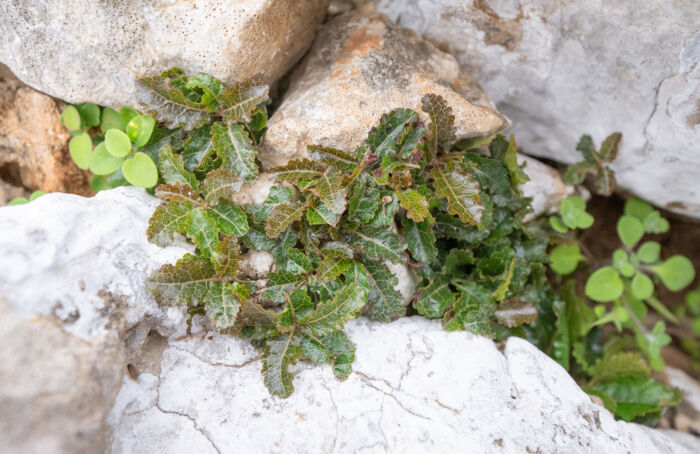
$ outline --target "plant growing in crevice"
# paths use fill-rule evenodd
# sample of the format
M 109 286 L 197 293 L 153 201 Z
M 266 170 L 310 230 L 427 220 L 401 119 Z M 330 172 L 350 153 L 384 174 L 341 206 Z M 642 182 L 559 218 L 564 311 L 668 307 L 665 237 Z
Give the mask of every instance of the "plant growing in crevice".
M 608 166 L 617 156 L 619 143 L 622 136 L 620 132 L 615 132 L 607 137 L 601 145 L 600 150 L 596 150 L 593 144 L 592 139 L 589 135 L 583 135 L 576 146 L 576 150 L 582 153 L 584 158 L 583 160 L 568 167 L 566 172 L 563 177 L 563 181 L 567 184 L 574 185 L 582 184 L 585 180 L 587 176 L 591 175 L 593 183 L 592 187 L 595 192 L 599 194 L 608 196 L 612 194 L 615 188 L 616 183 L 614 171 Z
M 559 216 L 550 217 L 550 225 L 558 234 L 553 237 L 554 246 L 550 253 L 552 270 L 562 276 L 572 275 L 585 262 L 589 265 L 584 291 L 586 297 L 598 304 L 593 308 L 576 293 L 574 280 L 569 280 L 559 288 L 561 301 L 557 303 L 557 335 L 554 345 L 554 357 L 565 367 L 588 382 L 586 390 L 602 398 L 605 405 L 619 417 L 628 421 L 651 422 L 658 419 L 663 407 L 679 403 L 680 395 L 650 377 L 651 370 L 663 370 L 664 364 L 660 354 L 662 347 L 670 342 L 671 338 L 666 332 L 666 322 L 677 323 L 678 319 L 655 295 L 655 288 L 660 282 L 671 291 L 678 291 L 690 284 L 696 274 L 689 259 L 679 255 L 662 260 L 660 243 L 652 240 L 641 242 L 645 234 L 657 234 L 667 232 L 670 224 L 650 205 L 638 199 L 630 199 L 625 204 L 624 213 L 617 222 L 617 232 L 622 246 L 614 251 L 611 258 L 602 262 L 583 255 L 574 234 L 576 229 L 587 229 L 593 224 L 593 218 L 586 210 L 586 204 L 579 196 L 562 200 Z M 659 320 L 649 327 L 649 308 L 667 321 Z M 604 325 L 613 325 L 615 334 L 604 336 Z M 576 364 L 571 364 L 572 356 Z

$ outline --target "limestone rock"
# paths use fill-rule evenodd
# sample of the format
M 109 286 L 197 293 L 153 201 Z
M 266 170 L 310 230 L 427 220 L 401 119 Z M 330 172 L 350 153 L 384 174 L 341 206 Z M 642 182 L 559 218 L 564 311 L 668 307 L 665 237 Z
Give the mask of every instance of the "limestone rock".
M 594 404 L 559 365 L 524 340 L 511 338 L 502 354 L 490 340 L 462 332 L 445 332 L 438 322 L 412 317 L 385 324 L 361 319 L 350 323 L 347 330 L 358 351 L 352 374 L 344 383 L 335 379 L 329 367 L 297 366 L 292 397 L 282 400 L 270 397 L 261 380 L 259 353 L 247 342 L 219 335 L 201 334 L 182 340 L 171 340 L 163 355 L 161 374 L 141 374 L 136 380 L 126 379 L 108 419 L 114 430 L 113 454 L 157 452 L 247 453 L 260 452 L 312 453 L 397 452 L 441 453 L 446 452 L 691 453 L 700 448 L 699 442 L 687 438 L 678 443 L 663 432 L 614 420 L 607 410 Z
M 74 164 L 68 152 L 69 133 L 60 122 L 60 113 L 56 102 L 51 98 L 25 85 L 9 74 L 5 73 L 0 77 L 0 177 L 15 186 L 24 187 L 31 190 L 42 190 L 48 192 L 68 192 L 84 194 L 90 194 L 87 175 Z
M 513 132 L 526 153 L 571 163 L 582 159 L 575 149 L 578 138 L 585 133 L 591 134 L 597 144 L 615 130 L 623 133 L 620 152 L 613 166 L 620 187 L 663 208 L 700 219 L 700 185 L 697 180 L 700 169 L 700 63 L 700 9 L 696 0 L 681 0 L 670 2 L 623 0 L 612 2 L 601 0 L 560 1 L 556 0 L 377 0 L 377 9 L 453 54 L 482 84 L 485 91 L 503 113 L 513 120 Z
M 282 103 L 271 119 L 261 152 L 262 164 L 268 168 L 283 164 L 291 159 L 306 156 L 306 145 L 317 144 L 351 151 L 365 139 L 370 129 L 378 123 L 382 114 L 396 108 L 411 108 L 420 112 L 421 98 L 428 93 L 440 94 L 454 110 L 457 136 L 463 138 L 487 135 L 504 129 L 509 123 L 486 97 L 472 77 L 460 71 L 459 65 L 453 57 L 442 52 L 407 29 L 397 26 L 381 15 L 365 15 L 361 12 L 353 12 L 335 17 L 323 26 L 307 56 L 291 76 L 290 86 Z
M 269 83 L 275 83 L 305 52 L 325 14 L 329 0 L 200 0 L 184 2 L 165 0 L 131 0 L 116 2 L 96 2 L 89 0 L 58 0 L 50 1 L 8 1 L 0 18 L 0 58 L 21 80 L 39 90 L 72 103 L 88 101 L 113 107 L 126 105 L 135 106 L 143 89 L 136 85 L 136 77 L 156 74 L 173 66 L 180 67 L 189 73 L 206 72 L 229 84 L 253 78 Z
M 526 216 L 525 221 L 528 221 L 541 214 L 545 214 L 552 213 L 558 210 L 562 200 L 575 192 L 574 188 L 569 186 L 565 185 L 558 171 L 536 159 L 526 155 L 518 154 L 518 163 L 525 166 L 524 170 L 530 180 L 520 186 L 521 191 L 524 196 L 532 198 L 532 204 L 533 212 Z

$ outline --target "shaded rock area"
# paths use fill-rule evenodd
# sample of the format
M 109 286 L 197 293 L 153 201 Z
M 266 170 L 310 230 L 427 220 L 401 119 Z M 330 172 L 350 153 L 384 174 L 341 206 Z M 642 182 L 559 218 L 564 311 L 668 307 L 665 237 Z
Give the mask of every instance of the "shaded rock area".
M 200 0 L 189 2 L 176 2 L 165 0 L 134 0 L 114 2 L 96 2 L 89 0 L 28 1 L 12 0 L 3 5 L 3 13 L 0 17 L 0 59 L 24 82 L 41 91 L 71 103 L 88 102 L 114 107 L 129 106 L 135 107 L 145 90 L 137 86 L 135 78 L 157 73 L 176 65 L 189 73 L 206 72 L 228 84 L 254 78 L 270 83 L 276 82 L 305 52 L 326 12 L 328 0 Z
M 370 129 L 379 123 L 381 115 L 396 108 L 410 108 L 421 112 L 421 98 L 428 93 L 435 93 L 443 97 L 453 110 L 456 120 L 455 126 L 458 138 L 483 136 L 503 130 L 510 122 L 497 111 L 471 76 L 461 71 L 456 60 L 415 35 L 412 31 L 396 25 L 381 15 L 365 15 L 361 10 L 336 16 L 323 26 L 308 54 L 291 76 L 290 85 L 281 104 L 270 120 L 268 129 L 261 151 L 262 164 L 268 168 L 283 164 L 289 160 L 305 156 L 307 144 L 318 144 L 350 151 L 365 139 Z
M 619 155 L 614 165 L 620 187 L 663 208 L 700 219 L 700 185 L 696 179 L 700 169 L 700 36 L 700 9 L 696 0 L 661 2 L 649 0 L 590 1 L 525 0 L 377 0 L 377 9 L 455 56 L 464 67 L 479 80 L 487 94 L 500 110 L 514 122 L 512 132 L 527 153 L 569 163 L 582 159 L 575 146 L 581 134 L 590 133 L 598 144 L 611 132 L 620 131 L 624 134 Z
M 24 195 L 21 190 L 53 192 L 68 192 L 86 195 L 90 193 L 87 174 L 75 165 L 68 152 L 69 132 L 61 125 L 59 106 L 52 98 L 29 87 L 18 80 L 8 71 L 2 70 L 0 74 L 0 180 L 4 180 L 0 194 L 0 199 L 10 199 Z
M 146 223 L 158 201 L 137 188 L 126 187 L 102 192 L 93 198 L 51 193 L 27 205 L 0 208 L 0 333 L 5 340 L 0 347 L 0 442 L 5 453 L 82 452 L 143 453 L 156 452 L 181 453 L 288 452 L 292 453 L 401 452 L 524 452 L 636 452 L 689 453 L 698 451 L 697 439 L 673 431 L 663 432 L 613 420 L 609 412 L 593 403 L 560 366 L 523 340 L 510 339 L 502 354 L 491 340 L 463 332 L 445 332 L 438 322 L 413 317 L 386 324 L 356 320 L 346 330 L 358 348 L 354 372 L 346 382 L 336 381 L 329 367 L 294 366 L 296 391 L 287 401 L 271 397 L 263 385 L 259 352 L 248 341 L 217 334 L 196 317 L 192 336 L 185 336 L 185 317 L 182 308 L 159 308 L 144 286 L 147 275 L 166 261 L 171 263 L 192 248 L 181 243 L 164 249 L 146 242 Z

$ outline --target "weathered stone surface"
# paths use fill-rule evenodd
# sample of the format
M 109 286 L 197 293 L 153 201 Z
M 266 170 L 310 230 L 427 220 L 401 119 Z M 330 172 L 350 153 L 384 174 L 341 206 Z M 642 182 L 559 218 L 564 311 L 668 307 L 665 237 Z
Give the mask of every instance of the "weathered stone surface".
M 696 218 L 700 218 L 700 186 L 696 177 L 700 172 L 700 63 L 700 10 L 696 0 L 679 0 L 671 2 L 624 0 L 612 2 L 601 0 L 560 1 L 556 0 L 378 0 L 378 10 L 449 51 L 482 83 L 485 91 L 501 111 L 513 121 L 512 131 L 527 153 L 569 163 L 582 159 L 574 147 L 581 134 L 590 133 L 598 144 L 612 131 L 621 131 L 623 135 L 619 157 L 614 164 L 619 186 L 664 208 Z
M 130 0 L 115 2 L 96 2 L 89 0 L 57 0 L 53 2 L 13 0 L 3 5 L 3 13 L 0 17 L 0 58 L 21 80 L 39 90 L 72 103 L 89 101 L 114 107 L 125 105 L 135 106 L 143 89 L 136 86 L 135 77 L 155 74 L 175 65 L 192 74 L 203 70 L 228 83 L 256 78 L 269 83 L 275 83 L 305 52 L 325 14 L 329 0 L 201 0 L 182 2 L 163 0 Z
M 90 193 L 87 175 L 74 164 L 68 152 L 69 133 L 60 122 L 60 113 L 56 102 L 51 98 L 25 85 L 10 74 L 3 72 L 0 76 L 0 177 L 12 184 L 32 190 L 42 190 L 48 192 L 68 192 L 84 194 Z
M 460 71 L 457 61 L 410 31 L 394 24 L 381 15 L 364 15 L 361 11 L 336 16 L 321 29 L 308 55 L 292 75 L 290 85 L 282 103 L 271 119 L 261 152 L 261 160 L 267 168 L 280 165 L 291 159 L 305 156 L 307 144 L 316 144 L 349 150 L 360 144 L 366 137 L 370 129 L 378 123 L 382 114 L 396 108 L 410 108 L 420 111 L 422 97 L 430 92 L 441 95 L 453 109 L 457 135 L 462 138 L 486 135 L 504 129 L 509 123 L 486 97 L 472 77 Z
M 536 159 L 526 155 L 518 154 L 518 163 L 525 166 L 524 170 L 530 180 L 520 186 L 521 191 L 524 196 L 532 198 L 532 204 L 533 212 L 527 215 L 525 221 L 530 220 L 541 214 L 551 213 L 557 211 L 563 198 L 573 194 L 575 191 L 573 187 L 565 185 L 558 171 Z
M 160 375 L 142 374 L 135 380 L 126 379 L 108 420 L 114 429 L 113 453 L 178 452 L 227 453 L 280 452 L 296 453 L 413 452 L 439 453 L 448 452 L 689 453 L 700 447 L 697 440 L 683 439 L 691 444 L 685 447 L 664 434 L 638 425 L 614 421 L 608 411 L 594 404 L 559 365 L 522 339 L 511 338 L 502 354 L 490 340 L 462 332 L 445 332 L 437 321 L 408 317 L 389 324 L 370 322 L 364 319 L 351 322 L 347 330 L 358 350 L 353 374 L 344 382 L 336 381 L 329 367 L 296 366 L 295 392 L 286 401 L 270 397 L 261 381 L 259 353 L 246 342 L 227 337 L 202 333 L 180 341 L 172 339 L 164 353 Z
M 1 179 L 0 180 L 0 206 L 5 206 L 9 202 L 14 199 L 19 197 L 23 197 L 27 198 L 32 194 L 24 188 L 19 186 L 12 185 Z
M 0 333 L 5 340 L 0 347 L 0 443 L 7 454 L 57 452 L 169 453 L 348 452 L 448 452 L 456 450 L 519 452 L 528 450 L 544 452 L 696 452 L 698 441 L 615 421 L 605 410 L 593 404 L 561 367 L 523 340 L 510 339 L 503 355 L 489 339 L 460 332 L 445 332 L 437 322 L 411 317 L 387 325 L 361 320 L 350 323 L 348 333 L 357 346 L 355 371 L 346 382 L 338 382 L 327 367 L 296 366 L 295 393 L 287 401 L 270 397 L 263 385 L 259 352 L 247 341 L 210 332 L 196 322 L 193 336 L 183 336 L 185 325 L 181 308 L 160 309 L 145 289 L 144 278 L 162 263 L 173 262 L 191 248 L 182 244 L 162 249 L 146 242 L 146 223 L 158 201 L 140 189 L 129 187 L 102 192 L 92 198 L 52 193 L 26 205 L 0 209 Z

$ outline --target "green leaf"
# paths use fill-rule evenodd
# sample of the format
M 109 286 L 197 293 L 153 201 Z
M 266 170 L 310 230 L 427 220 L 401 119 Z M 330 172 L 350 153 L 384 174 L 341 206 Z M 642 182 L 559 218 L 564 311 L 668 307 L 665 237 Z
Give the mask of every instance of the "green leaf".
M 155 196 L 162 199 L 185 204 L 189 204 L 197 206 L 201 204 L 202 200 L 199 196 L 196 191 L 189 187 L 178 183 L 174 185 L 159 185 L 155 191 Z
M 33 201 L 39 197 L 40 197 L 46 194 L 46 192 L 39 190 L 31 193 L 29 199 L 30 202 Z
M 431 121 L 427 129 L 427 146 L 433 157 L 437 155 L 440 151 L 448 151 L 450 146 L 456 139 L 454 131 L 454 123 L 455 119 L 452 110 L 441 96 L 433 94 L 427 94 L 422 99 L 422 110 L 428 114 Z
M 430 264 L 437 258 L 438 250 L 435 246 L 436 238 L 432 231 L 430 222 L 428 220 L 417 223 L 408 219 L 404 219 L 403 225 L 404 229 L 404 235 L 407 245 L 412 257 L 417 261 L 426 264 Z
M 652 413 L 658 415 L 662 406 L 672 405 L 680 401 L 680 393 L 669 388 L 651 378 L 633 375 L 634 376 L 622 376 L 608 382 L 594 385 L 593 388 L 610 396 L 617 404 L 615 411 L 615 416 L 627 421 L 632 421 L 636 418 Z
M 631 216 L 643 222 L 646 217 L 651 213 L 655 211 L 651 205 L 644 201 L 640 199 L 636 198 L 631 198 L 626 201 L 624 207 L 624 211 L 625 215 Z
M 306 287 L 300 287 L 289 294 L 287 300 L 285 310 L 278 314 L 278 321 L 283 326 L 291 326 L 295 323 L 297 318 L 302 317 L 312 312 L 314 308 L 314 304 L 311 298 L 308 294 Z
M 582 259 L 578 243 L 560 245 L 554 248 L 550 253 L 551 261 L 550 267 L 559 274 L 564 275 L 570 274 L 577 268 L 578 264 Z
M 211 261 L 216 271 L 218 276 L 229 278 L 236 278 L 240 265 L 241 258 L 239 244 L 231 237 L 227 236 L 214 247 L 211 257 Z
M 188 136 L 183 145 L 182 155 L 184 164 L 186 170 L 191 171 L 200 166 L 206 158 L 212 155 L 214 151 L 211 134 L 211 124 L 206 124 L 193 130 Z
M 359 220 L 364 223 L 369 223 L 376 215 L 381 203 L 381 197 L 379 189 L 369 176 L 362 173 L 350 190 L 350 196 L 348 204 L 348 218 Z
M 336 241 L 332 241 L 327 243 L 322 247 L 321 252 L 325 257 L 337 258 L 342 259 L 352 259 L 354 255 L 352 248 L 345 243 L 340 242 Z
M 446 330 L 458 330 L 463 329 L 472 333 L 491 337 L 495 334 L 491 318 L 494 314 L 495 306 L 488 293 L 485 288 L 473 282 L 469 282 L 458 286 L 460 293 L 451 310 L 446 313 L 443 319 L 443 325 Z
M 570 368 L 570 353 L 572 349 L 571 341 L 572 336 L 577 334 L 571 329 L 567 315 L 569 311 L 569 305 L 575 302 L 570 303 L 568 299 L 563 300 L 558 298 L 553 303 L 552 307 L 556 318 L 554 323 L 555 329 L 552 355 L 557 362 L 568 371 Z M 579 347 L 585 348 L 583 344 L 574 344 L 572 353 L 577 357 L 576 348 Z M 585 354 L 580 356 L 585 362 Z M 567 288 L 573 291 L 573 285 Z M 573 296 L 575 299 L 575 292 Z
M 370 153 L 380 158 L 398 153 L 401 143 L 400 139 L 406 128 L 407 124 L 418 118 L 418 114 L 414 111 L 409 109 L 396 109 L 391 112 L 382 116 L 378 125 L 371 130 L 365 143 L 369 148 Z
M 292 191 L 288 188 L 284 186 L 271 186 L 267 199 L 262 204 L 252 205 L 247 205 L 245 208 L 253 217 L 256 222 L 265 222 L 267 219 L 271 211 L 278 205 L 285 202 L 289 202 L 292 198 Z
M 193 208 L 188 214 L 187 235 L 195 244 L 201 253 L 207 257 L 211 256 L 214 248 L 218 242 L 218 231 L 216 221 L 204 210 L 200 208 Z
M 306 335 L 302 343 L 302 349 L 305 356 L 312 361 L 318 363 L 332 362 L 335 376 L 341 381 L 347 379 L 352 370 L 351 366 L 355 356 L 355 348 L 343 331 L 338 330 L 324 336 L 313 338 Z
M 679 291 L 691 283 L 695 276 L 695 271 L 691 261 L 682 255 L 675 255 L 664 262 L 657 265 L 649 266 L 649 269 L 657 275 L 668 289 L 674 291 Z
M 637 255 L 640 261 L 644 263 L 653 263 L 659 260 L 661 247 L 659 243 L 654 241 L 647 241 L 642 244 L 637 251 Z
M 247 233 L 249 228 L 246 213 L 232 202 L 227 200 L 221 199 L 218 205 L 209 207 L 206 211 L 209 216 L 215 221 L 216 225 L 220 232 L 226 235 L 231 235 L 235 237 L 240 237 Z
M 316 272 L 316 279 L 321 284 L 325 284 L 337 278 L 346 272 L 350 267 L 351 263 L 349 260 L 327 255 L 320 263 Z
M 295 160 L 291 161 L 285 165 L 271 169 L 268 173 L 279 181 L 288 181 L 300 187 L 304 188 L 316 183 L 325 170 L 325 166 L 316 161 L 306 159 L 302 160 Z
M 188 98 L 183 91 L 184 85 L 178 83 L 185 74 L 177 68 L 162 72 L 160 76 L 146 77 L 138 79 L 140 83 L 151 90 L 150 96 L 145 98 L 144 102 L 154 113 L 157 120 L 165 123 L 171 128 L 182 126 L 189 131 L 208 118 L 208 113 L 201 103 Z M 129 119 L 124 122 L 128 123 Z
M 367 301 L 367 291 L 357 283 L 350 283 L 340 290 L 332 301 L 326 301 L 319 303 L 317 307 L 313 312 L 298 321 L 304 331 L 310 333 L 315 336 L 323 336 L 329 334 L 335 330 L 342 329 L 347 322 L 351 319 L 356 318 L 360 311 L 365 305 Z
M 434 278 L 426 287 L 418 289 L 416 300 L 414 302 L 415 309 L 422 315 L 428 318 L 441 318 L 445 312 L 454 302 L 455 296 L 450 289 L 450 276 L 442 274 L 437 274 Z
M 132 152 L 131 142 L 127 134 L 122 131 L 115 129 L 106 131 L 105 136 L 105 142 L 104 142 L 108 152 L 113 156 L 117 158 L 121 158 L 126 156 Z
M 346 203 L 346 198 L 345 189 L 342 185 L 342 179 L 340 174 L 333 168 L 328 168 L 326 172 L 321 176 L 316 186 L 315 191 L 323 204 L 333 213 L 339 215 L 345 211 Z
M 307 207 L 305 203 L 299 202 L 287 202 L 276 206 L 272 211 L 268 217 L 265 230 L 268 236 L 272 238 L 276 238 L 294 222 L 301 219 Z
M 208 173 L 202 183 L 201 191 L 205 198 L 206 202 L 212 205 L 217 205 L 221 198 L 227 199 L 232 196 L 240 190 L 243 184 L 243 180 L 239 177 L 224 169 L 217 169 Z
M 430 174 L 434 180 L 435 193 L 439 197 L 446 198 L 448 202 L 448 213 L 459 216 L 463 223 L 479 226 L 481 219 L 484 208 L 480 201 L 479 193 L 480 191 L 479 184 L 471 178 L 471 176 L 456 169 L 450 167 L 443 169 L 439 166 L 435 166 Z
M 340 220 L 340 216 L 330 211 L 324 204 L 319 202 L 316 206 L 309 206 L 307 210 L 306 216 L 308 221 L 310 225 L 316 225 L 327 224 L 331 226 L 336 226 L 339 220 Z
M 579 196 L 569 196 L 562 200 L 560 208 L 562 219 L 565 225 L 572 229 L 580 228 L 585 229 L 589 228 L 593 223 L 594 220 L 592 216 L 585 211 L 586 207 L 586 202 Z
M 282 334 L 266 341 L 263 351 L 263 364 L 262 373 L 264 377 L 264 382 L 269 392 L 274 395 L 284 398 L 288 397 L 294 391 L 292 381 L 294 377 L 288 370 L 289 366 L 295 363 L 301 354 L 301 348 L 298 344 L 294 331 L 287 334 Z
M 28 203 L 29 201 L 27 198 L 23 197 L 19 197 L 12 199 L 8 204 L 8 206 L 13 206 L 22 205 Z
M 187 89 L 192 93 L 193 92 L 199 93 L 201 90 L 201 103 L 210 111 L 214 111 L 218 106 L 218 102 L 216 98 L 221 92 L 223 88 L 222 84 L 217 79 L 210 75 L 203 73 L 199 73 L 188 79 L 184 86 Z
M 75 106 L 70 105 L 66 107 L 61 115 L 61 123 L 70 131 L 77 131 L 81 129 L 81 119 L 78 110 Z
M 166 183 L 171 184 L 181 183 L 190 187 L 196 190 L 199 188 L 199 183 L 194 175 L 185 170 L 182 156 L 178 154 L 174 154 L 170 145 L 166 145 L 159 150 L 159 162 L 158 169 L 162 178 Z
M 562 178 L 563 182 L 568 185 L 577 185 L 582 184 L 585 179 L 586 175 L 590 172 L 595 172 L 597 168 L 597 164 L 594 162 L 583 161 L 571 165 L 567 167 L 567 169 Z
M 102 134 L 106 133 L 110 129 L 125 130 L 127 124 L 123 122 L 120 113 L 108 107 L 103 107 L 102 113 L 100 127 Z
M 82 133 L 71 138 L 69 145 L 69 152 L 76 165 L 81 169 L 85 170 L 89 168 L 92 160 L 92 141 L 90 137 L 87 133 Z
M 346 237 L 348 242 L 356 251 L 364 253 L 372 260 L 388 260 L 394 263 L 404 263 L 406 258 L 404 252 L 407 246 L 400 236 L 393 232 L 391 226 L 363 226 L 359 229 L 352 232 L 347 232 Z
M 625 246 L 632 249 L 644 234 L 644 228 L 641 222 L 632 216 L 623 215 L 618 221 L 617 228 L 618 235 Z
M 510 139 L 507 143 L 501 136 L 498 136 L 491 142 L 490 149 L 493 156 L 501 160 L 507 169 L 513 186 L 516 187 L 529 181 L 529 178 L 518 163 L 517 160 L 517 146 L 513 135 L 511 135 Z M 494 155 L 494 150 L 498 151 Z
M 123 126 L 122 128 L 116 128 L 125 131 L 126 126 L 132 119 L 140 114 L 139 112 L 133 109 L 126 107 L 122 107 L 119 112 Z
M 174 239 L 174 233 L 186 234 L 188 219 L 188 214 L 191 209 L 191 206 L 184 206 L 174 202 L 169 203 L 158 206 L 149 221 L 149 225 L 147 231 L 147 236 L 149 241 L 161 247 L 165 247 L 173 243 Z
M 631 282 L 631 287 L 632 293 L 636 299 L 646 299 L 653 295 L 654 289 L 654 285 L 650 278 L 646 275 L 638 271 Z
M 82 124 L 82 126 L 87 128 L 94 127 L 100 125 L 100 108 L 96 105 L 92 103 L 84 103 L 76 105 L 79 112 Z
M 549 223 L 552 228 L 556 231 L 560 233 L 564 233 L 568 232 L 568 228 L 564 223 L 562 219 L 558 216 L 553 216 L 549 217 Z
M 652 375 L 648 364 L 642 356 L 635 352 L 617 352 L 606 356 L 599 360 L 591 369 L 590 374 L 595 382 L 604 382 L 616 379 L 623 376 L 636 376 L 648 378 Z
M 384 264 L 369 260 L 363 262 L 368 284 L 370 288 L 366 310 L 366 316 L 372 319 L 380 321 L 391 321 L 405 315 L 406 309 L 403 304 L 402 296 L 394 287 L 398 284 L 398 280 L 387 268 Z
M 360 163 L 352 156 L 338 149 L 316 145 L 309 145 L 306 149 L 311 153 L 311 157 L 328 165 L 336 168 L 343 172 L 352 172 L 356 170 Z
M 239 124 L 231 124 L 227 125 L 218 121 L 211 127 L 212 143 L 218 155 L 223 161 L 221 168 L 241 177 L 245 182 L 252 182 L 258 177 L 258 169 L 255 159 L 257 155 L 257 151 L 253 146 L 250 138 L 243 125 Z
M 619 143 L 623 134 L 616 132 L 606 138 L 601 145 L 600 150 L 600 156 L 602 160 L 608 162 L 612 162 L 617 156 Z
M 658 211 L 654 210 L 645 217 L 643 222 L 645 230 L 649 233 L 653 233 L 657 234 L 661 233 L 665 233 L 669 230 L 670 226 L 668 221 L 662 217 Z
M 310 259 L 300 250 L 295 248 L 292 248 L 287 251 L 287 256 L 290 262 L 293 266 L 288 268 L 292 273 L 297 274 L 310 273 L 313 269 L 313 265 Z
M 93 151 L 90 166 L 90 170 L 93 174 L 100 175 L 108 175 L 120 169 L 124 161 L 124 158 L 117 158 L 113 156 L 108 152 L 104 142 L 102 142 L 97 145 Z
M 231 86 L 228 90 L 218 95 L 219 108 L 224 122 L 229 124 L 237 122 L 244 122 L 248 123 L 252 121 L 252 114 L 256 107 L 268 99 L 268 95 L 269 89 L 267 85 L 257 84 L 248 80 L 248 82 L 240 83 Z
M 224 329 L 232 327 L 240 310 L 241 304 L 238 299 L 237 287 L 244 287 L 240 284 L 236 283 L 230 284 L 217 282 L 212 284 L 204 299 L 204 305 L 207 317 L 213 320 L 218 329 Z
M 294 274 L 288 271 L 279 269 L 269 275 L 267 287 L 263 293 L 262 296 L 269 299 L 274 302 L 285 302 L 285 295 L 297 286 L 304 278 L 304 276 L 298 274 Z
M 145 188 L 149 188 L 155 186 L 158 180 L 158 171 L 156 166 L 149 156 L 141 152 L 136 152 L 134 156 L 126 160 L 122 165 L 122 171 L 127 181 L 132 185 Z
M 408 190 L 404 191 L 399 191 L 396 193 L 398 197 L 400 205 L 407 211 L 407 217 L 416 222 L 421 222 L 429 216 L 429 207 L 426 197 L 414 190 Z
M 148 288 L 156 297 L 161 304 L 172 305 L 177 303 L 195 306 L 203 299 L 210 287 L 211 283 L 217 280 L 214 269 L 209 263 L 189 254 L 187 254 L 174 265 L 166 264 L 148 278 L 147 284 Z
M 139 115 L 130 120 L 126 127 L 126 134 L 137 149 L 143 147 L 149 140 L 153 132 L 155 121 L 150 115 Z
M 588 297 L 598 302 L 604 302 L 613 301 L 620 297 L 624 289 L 622 281 L 617 271 L 613 267 L 606 266 L 595 271 L 587 280 L 585 288 L 585 292 Z

